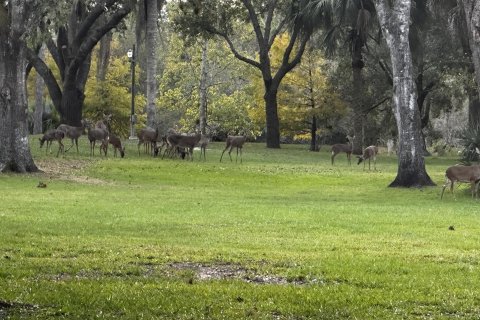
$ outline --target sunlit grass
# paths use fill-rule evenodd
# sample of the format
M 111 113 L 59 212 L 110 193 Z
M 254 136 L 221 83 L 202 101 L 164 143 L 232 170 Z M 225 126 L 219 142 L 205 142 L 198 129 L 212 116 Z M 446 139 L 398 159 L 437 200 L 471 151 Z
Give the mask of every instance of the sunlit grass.
M 32 150 L 38 163 L 47 173 L 36 175 L 1 175 L 0 182 L 3 199 L 0 203 L 0 300 L 10 305 L 0 308 L 0 317 L 89 319 L 93 318 L 168 319 L 343 319 L 479 318 L 480 281 L 478 276 L 480 228 L 477 201 L 471 199 L 467 188 L 456 189 L 456 198 L 447 193 L 441 202 L 439 196 L 446 167 L 456 162 L 455 158 L 427 158 L 427 171 L 438 187 L 415 189 L 387 188 L 396 175 L 396 158 L 382 154 L 377 161 L 377 171 L 366 171 L 353 160 L 349 167 L 345 155 L 337 155 L 335 167 L 330 165 L 329 147 L 323 147 L 320 153 L 308 152 L 306 146 L 286 145 L 278 150 L 266 149 L 263 144 L 246 143 L 241 164 L 228 159 L 218 162 L 224 143 L 213 143 L 207 151 L 207 162 L 199 161 L 197 150 L 194 162 L 138 156 L 136 143 L 128 143 L 126 158 L 90 158 L 86 140 L 81 141 L 80 156 L 70 150 L 64 158 L 55 158 L 56 146 L 52 155 L 45 155 L 33 137 Z M 39 180 L 47 183 L 47 188 L 37 188 Z

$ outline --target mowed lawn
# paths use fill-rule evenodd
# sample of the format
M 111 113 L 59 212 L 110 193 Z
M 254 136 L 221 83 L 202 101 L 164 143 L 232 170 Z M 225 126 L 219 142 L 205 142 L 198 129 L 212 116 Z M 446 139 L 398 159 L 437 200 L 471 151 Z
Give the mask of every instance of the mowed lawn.
M 200 161 L 197 149 L 194 161 L 154 158 L 137 153 L 136 144 L 128 143 L 126 159 L 113 158 L 110 149 L 108 158 L 90 157 L 85 136 L 80 142 L 80 156 L 72 148 L 64 158 L 56 158 L 56 144 L 53 153 L 46 156 L 35 135 L 32 139 L 32 154 L 45 173 L 28 175 L 0 174 L 0 319 L 113 319 L 478 319 L 480 315 L 480 202 L 472 200 L 467 185 L 456 189 L 456 199 L 449 193 L 439 200 L 445 169 L 458 161 L 453 157 L 427 157 L 427 171 L 438 186 L 419 189 L 387 188 L 396 175 L 397 157 L 379 154 L 376 171 L 365 171 L 352 157 L 352 165 L 348 166 L 345 154 L 337 155 L 335 166 L 330 165 L 330 147 L 324 145 L 319 153 L 309 152 L 306 145 L 284 145 L 278 150 L 267 149 L 264 144 L 246 143 L 242 163 L 230 162 L 227 153 L 219 163 L 224 143 L 212 143 L 207 150 L 207 161 Z M 39 182 L 45 183 L 47 188 L 38 188 Z

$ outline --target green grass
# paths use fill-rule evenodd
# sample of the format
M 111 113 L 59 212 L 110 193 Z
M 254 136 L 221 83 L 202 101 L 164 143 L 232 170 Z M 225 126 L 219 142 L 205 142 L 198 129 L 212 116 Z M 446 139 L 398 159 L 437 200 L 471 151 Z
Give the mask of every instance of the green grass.
M 138 319 L 477 319 L 480 315 L 480 230 L 478 202 L 471 199 L 467 186 L 456 189 L 456 198 L 447 192 L 441 202 L 439 197 L 446 167 L 456 162 L 454 158 L 427 158 L 427 171 L 438 186 L 420 189 L 387 188 L 396 175 L 396 158 L 380 154 L 376 171 L 363 171 L 363 166 L 348 165 L 344 154 L 338 155 L 335 166 L 331 166 L 328 146 L 319 153 L 307 152 L 305 146 L 284 146 L 279 150 L 266 149 L 263 144 L 246 143 L 242 164 L 219 159 L 224 143 L 213 143 L 207 151 L 207 161 L 196 161 L 166 160 L 136 154 L 136 144 L 127 144 L 127 158 L 89 158 L 86 140 L 81 141 L 80 156 L 71 150 L 62 159 L 46 154 L 32 137 L 32 154 L 46 173 L 29 175 L 3 174 L 0 179 L 0 318 L 71 319 L 111 318 Z M 45 182 L 48 188 L 36 188 L 39 181 Z

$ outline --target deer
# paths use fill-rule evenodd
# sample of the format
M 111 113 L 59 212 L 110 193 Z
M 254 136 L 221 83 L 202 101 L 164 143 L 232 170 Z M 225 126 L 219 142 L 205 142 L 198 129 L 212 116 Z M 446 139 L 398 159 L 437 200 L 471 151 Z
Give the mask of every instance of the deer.
M 139 156 L 140 154 L 140 144 L 144 144 L 145 149 L 145 153 L 150 150 L 150 147 L 152 147 L 152 150 L 155 150 L 156 144 L 158 138 L 159 132 L 158 128 L 154 129 L 148 127 L 140 130 L 138 134 L 138 140 L 139 138 L 138 145 L 137 145 Z
M 206 148 L 210 142 L 211 140 L 211 136 L 209 135 L 203 135 L 202 133 L 200 141 L 199 140 L 198 145 L 200 148 L 200 158 L 202 158 L 202 153 L 203 155 L 204 161 L 206 161 Z
M 122 147 L 121 141 L 119 137 L 114 134 L 110 133 L 109 136 L 108 140 L 103 140 L 102 143 L 102 148 L 104 151 L 105 155 L 107 154 L 108 144 L 112 144 L 114 152 L 114 157 L 117 157 L 117 151 L 118 149 L 121 157 L 122 158 L 124 158 L 125 154 L 125 146 Z
M 111 121 L 112 115 L 112 114 L 107 115 L 104 113 L 103 112 L 103 116 L 102 120 L 97 121 L 95 125 L 95 128 L 98 128 L 106 130 L 108 133 L 109 131 L 108 126 Z
M 198 132 L 197 134 L 191 135 L 171 134 L 167 136 L 167 140 L 168 146 L 163 154 L 162 159 L 167 152 L 172 152 L 176 149 L 180 148 L 184 148 L 190 157 L 191 161 L 193 161 L 193 151 L 194 147 L 198 144 L 201 139 L 202 135 Z
M 464 183 L 471 183 L 471 190 L 472 198 L 477 198 L 478 189 L 479 185 L 480 177 L 480 165 L 465 166 L 461 165 L 456 165 L 447 168 L 445 175 L 446 181 L 442 188 L 441 199 L 443 199 L 443 195 L 447 185 L 450 185 L 450 190 L 453 196 L 454 195 L 453 190 L 455 182 Z
M 358 165 L 362 162 L 364 162 L 364 171 L 365 169 L 366 161 L 368 158 L 369 168 L 369 172 L 370 170 L 370 163 L 372 158 L 374 162 L 374 170 L 376 170 L 376 156 L 378 152 L 378 147 L 373 145 L 364 149 L 363 153 L 361 156 L 357 156 L 358 160 L 357 166 Z
M 50 148 L 53 141 L 55 140 L 59 143 L 59 148 L 57 152 L 57 156 L 58 158 L 59 154 L 61 150 L 63 155 L 64 151 L 64 146 L 62 142 L 65 136 L 65 134 L 62 130 L 53 129 L 48 131 L 41 137 L 43 138 L 39 138 L 40 143 L 40 147 L 41 149 L 45 141 L 47 142 L 46 149 L 46 155 L 48 152 L 49 148 Z
M 243 146 L 246 141 L 246 136 L 232 136 L 228 135 L 226 141 L 226 146 L 222 153 L 220 160 L 221 163 L 225 151 L 229 148 L 230 148 L 229 152 L 228 153 L 231 161 L 233 161 L 231 157 L 231 153 L 233 148 L 236 148 L 237 152 L 236 161 L 237 163 L 239 150 L 240 150 L 241 164 L 242 162 L 242 150 Z
M 79 153 L 78 146 L 78 139 L 84 132 L 87 125 L 87 122 L 84 120 L 81 121 L 82 126 L 78 127 L 68 125 L 64 124 L 60 124 L 57 128 L 57 130 L 60 130 L 64 132 L 66 137 L 71 139 L 72 144 L 64 152 L 68 152 L 74 144 L 76 145 L 77 153 L 78 154 Z
M 97 141 L 101 142 L 100 149 L 100 155 L 103 149 L 104 152 L 106 157 L 107 150 L 105 146 L 108 146 L 109 134 L 107 130 L 99 128 L 93 128 L 93 129 L 88 126 L 87 129 L 88 140 L 90 141 L 90 155 L 94 157 L 94 150 L 96 142 Z
M 333 166 L 334 164 L 334 160 L 336 155 L 342 152 L 345 152 L 347 156 L 348 164 L 351 165 L 351 156 L 353 149 L 353 139 L 356 137 L 352 137 L 348 135 L 347 136 L 348 143 L 346 144 L 336 144 L 332 145 L 331 152 L 331 162 Z

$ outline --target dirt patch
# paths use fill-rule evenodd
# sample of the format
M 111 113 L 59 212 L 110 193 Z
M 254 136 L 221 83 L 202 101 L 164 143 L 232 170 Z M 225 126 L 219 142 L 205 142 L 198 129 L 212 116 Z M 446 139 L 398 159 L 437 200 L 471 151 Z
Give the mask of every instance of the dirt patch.
M 69 160 L 54 158 L 47 159 L 36 160 L 36 165 L 42 172 L 38 174 L 40 178 L 47 179 L 54 179 L 72 181 L 81 183 L 96 184 L 109 184 L 109 182 L 103 180 L 90 177 L 81 174 L 96 161 L 92 160 L 87 160 L 67 159 Z
M 270 284 L 285 285 L 289 284 L 304 285 L 317 282 L 316 279 L 309 281 L 306 279 L 301 277 L 290 279 L 290 278 L 273 275 L 264 275 L 256 273 L 254 270 L 249 270 L 237 264 L 228 264 L 206 265 L 198 263 L 189 263 L 182 262 L 178 263 L 173 263 L 169 264 L 169 267 L 176 270 L 188 270 L 193 272 L 198 280 L 203 281 L 213 280 L 236 279 L 250 283 L 263 284 Z

